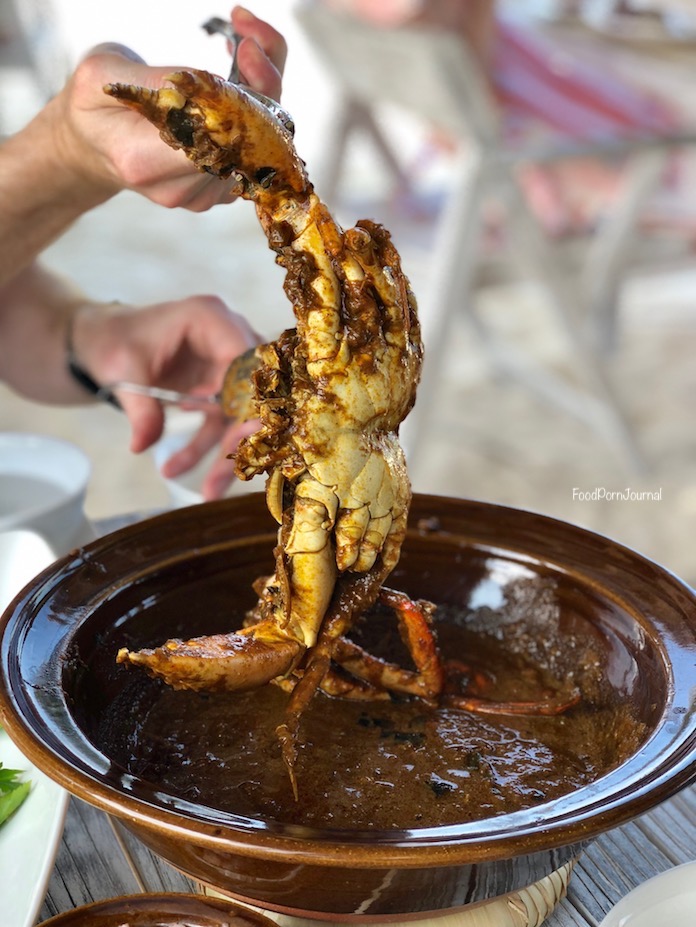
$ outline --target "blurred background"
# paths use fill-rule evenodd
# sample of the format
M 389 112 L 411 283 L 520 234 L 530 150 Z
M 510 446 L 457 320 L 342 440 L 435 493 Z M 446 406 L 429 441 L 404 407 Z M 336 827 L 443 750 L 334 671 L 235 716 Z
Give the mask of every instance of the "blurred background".
M 285 34 L 290 48 L 282 99 L 297 123 L 296 144 L 319 191 L 345 227 L 366 216 L 389 227 L 421 305 L 428 359 L 421 398 L 405 432 L 415 490 L 530 508 L 592 528 L 637 549 L 696 583 L 696 433 L 694 418 L 696 368 L 696 2 L 487 2 L 327 0 L 311 4 L 249 0 L 247 6 Z M 165 210 L 123 193 L 82 219 L 44 254 L 47 264 L 73 278 L 94 298 L 144 304 L 206 291 L 220 295 L 269 339 L 294 323 L 282 280 L 249 203 L 197 214 Z M 16 132 L 58 87 L 82 54 L 98 41 L 120 41 L 154 64 L 203 67 L 226 75 L 230 64 L 223 40 L 203 33 L 202 21 L 229 10 L 181 0 L 94 4 L 72 0 L 0 0 L 0 132 Z M 161 508 L 171 501 L 151 454 L 131 456 L 124 417 L 106 405 L 66 410 L 33 405 L 0 386 L 0 429 L 42 432 L 70 439 L 87 451 L 94 465 L 86 512 L 90 518 Z

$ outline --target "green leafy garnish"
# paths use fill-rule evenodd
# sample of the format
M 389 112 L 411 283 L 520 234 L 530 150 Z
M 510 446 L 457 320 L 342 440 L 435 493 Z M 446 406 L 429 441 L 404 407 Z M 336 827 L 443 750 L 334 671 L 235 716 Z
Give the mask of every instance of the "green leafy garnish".
M 0 761 L 0 824 L 1 826 L 22 803 L 30 792 L 31 781 L 19 781 L 18 777 L 22 775 L 21 770 L 6 769 Z

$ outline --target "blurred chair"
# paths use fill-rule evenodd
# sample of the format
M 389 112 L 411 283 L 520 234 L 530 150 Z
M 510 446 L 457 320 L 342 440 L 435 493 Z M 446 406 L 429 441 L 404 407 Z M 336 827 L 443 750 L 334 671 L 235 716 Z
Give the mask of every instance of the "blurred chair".
M 341 97 L 327 153 L 328 170 L 321 192 L 330 202 L 338 188 L 346 143 L 353 132 L 366 130 L 397 177 L 401 171 L 399 160 L 379 128 L 376 106 L 392 104 L 447 132 L 457 142 L 458 164 L 438 223 L 429 288 L 420 298 L 427 359 L 415 407 L 406 424 L 405 437 L 411 465 L 417 464 L 418 448 L 425 445 L 434 414 L 446 352 L 457 315 L 466 314 L 493 363 L 601 432 L 635 470 L 645 469 L 644 460 L 608 375 L 606 353 L 614 338 L 619 287 L 640 211 L 662 175 L 666 159 L 675 147 L 696 142 L 696 134 L 667 133 L 583 142 L 565 138 L 539 144 L 513 146 L 504 134 L 500 109 L 477 62 L 460 37 L 438 30 L 377 27 L 314 4 L 297 7 L 297 16 L 314 50 L 337 82 Z M 512 249 L 546 290 L 556 317 L 565 332 L 585 388 L 576 387 L 492 335 L 474 312 L 473 289 L 482 231 L 483 207 L 491 195 L 503 202 Z M 521 165 L 541 165 L 577 157 L 628 158 L 625 186 L 620 200 L 594 236 L 578 279 L 560 246 L 544 232 L 521 190 L 516 176 Z

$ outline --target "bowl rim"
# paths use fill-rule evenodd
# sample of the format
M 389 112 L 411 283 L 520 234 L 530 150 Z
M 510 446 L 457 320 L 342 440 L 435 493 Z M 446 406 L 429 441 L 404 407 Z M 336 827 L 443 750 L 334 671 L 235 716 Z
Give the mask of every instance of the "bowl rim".
M 661 639 L 668 683 L 660 726 L 632 757 L 591 784 L 534 808 L 465 824 L 387 832 L 342 831 L 285 825 L 265 826 L 235 815 L 193 816 L 184 802 L 177 802 L 182 811 L 149 802 L 114 787 L 81 768 L 75 757 L 44 728 L 40 717 L 21 712 L 17 693 L 29 688 L 19 677 L 12 641 L 25 643 L 32 626 L 23 626 L 21 619 L 31 602 L 49 595 L 71 572 L 98 558 L 99 553 L 133 539 L 138 533 L 157 532 L 172 537 L 169 527 L 183 520 L 219 519 L 221 513 L 237 509 L 253 513 L 266 505 L 262 492 L 174 510 L 112 532 L 54 563 L 19 594 L 0 620 L 0 719 L 11 737 L 32 762 L 77 796 L 133 825 L 191 840 L 202 846 L 253 857 L 345 867 L 347 858 L 358 854 L 361 867 L 429 867 L 494 860 L 583 843 L 653 807 L 696 779 L 696 708 L 683 704 L 689 687 L 681 661 L 675 668 L 676 632 Z M 528 545 L 482 543 L 483 518 L 522 528 L 521 538 L 542 527 L 546 535 L 562 534 L 589 550 L 595 545 L 610 549 L 615 561 L 631 565 L 640 579 L 646 573 L 663 584 L 660 600 L 666 608 L 664 592 L 669 591 L 674 601 L 672 609 L 683 609 L 692 663 L 696 636 L 696 593 L 674 574 L 625 546 L 579 526 L 526 510 L 471 500 L 415 494 L 409 533 L 433 530 L 456 545 L 472 545 L 508 556 L 530 556 Z M 468 516 L 469 531 L 452 530 L 446 515 L 437 526 L 421 527 L 418 517 L 444 501 L 455 512 L 454 519 Z M 662 754 L 643 763 L 649 746 L 668 728 L 669 765 Z M 536 553 L 532 558 L 568 573 L 568 565 Z M 622 601 L 629 610 L 639 605 L 624 596 Z M 195 553 L 203 555 L 206 548 L 202 543 Z M 255 539 L 267 537 L 262 527 Z M 606 551 L 596 554 L 606 564 Z M 249 543 L 253 536 L 245 535 L 242 542 Z M 686 623 L 687 609 L 693 618 Z
M 163 891 L 123 895 L 97 900 L 57 914 L 40 923 L 37 927 L 90 927 L 96 915 L 128 914 L 129 920 L 135 916 L 134 927 L 141 921 L 137 913 L 157 914 L 159 927 L 180 927 L 182 916 L 205 914 L 209 927 L 213 927 L 211 916 L 215 916 L 218 927 L 228 927 L 230 916 L 244 918 L 256 927 L 274 927 L 275 923 L 271 918 L 231 899 L 213 898 L 207 895 L 188 892 Z

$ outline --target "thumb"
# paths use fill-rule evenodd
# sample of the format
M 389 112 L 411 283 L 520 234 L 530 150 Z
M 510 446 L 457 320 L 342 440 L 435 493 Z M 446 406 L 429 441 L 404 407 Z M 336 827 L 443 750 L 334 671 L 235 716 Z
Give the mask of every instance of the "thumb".
M 133 50 L 122 44 L 114 42 L 104 42 L 93 47 L 82 57 L 86 58 L 95 55 L 119 55 L 124 58 L 133 62 L 144 65 L 146 64 L 145 60 Z
M 150 67 L 141 56 L 127 46 L 112 41 L 93 46 L 82 59 L 91 63 L 90 76 L 97 84 L 120 83 L 139 85 L 154 88 L 163 86 L 170 75 L 178 69 L 174 66 Z

